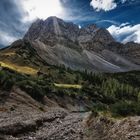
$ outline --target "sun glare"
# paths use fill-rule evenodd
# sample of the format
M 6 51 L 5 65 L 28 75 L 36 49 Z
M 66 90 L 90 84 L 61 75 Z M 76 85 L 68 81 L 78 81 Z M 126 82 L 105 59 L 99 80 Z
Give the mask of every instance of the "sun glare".
M 54 16 L 63 17 L 64 13 L 64 10 L 62 5 L 60 1 L 61 0 L 23 0 L 22 5 L 24 10 L 27 14 L 27 16 L 25 20 L 32 20 L 36 18 L 46 19 L 46 18 L 50 16 Z

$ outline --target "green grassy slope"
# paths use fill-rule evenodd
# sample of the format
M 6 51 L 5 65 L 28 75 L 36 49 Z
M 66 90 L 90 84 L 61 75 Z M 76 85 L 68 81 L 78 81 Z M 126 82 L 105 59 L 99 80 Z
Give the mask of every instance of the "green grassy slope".
M 133 72 L 113 74 L 90 74 L 72 71 L 68 69 L 53 67 L 52 65 L 46 73 L 39 76 L 35 75 L 31 76 L 24 75 L 16 72 L 12 70 L 4 69 L 0 71 L 0 85 L 1 90 L 9 90 L 15 85 L 19 87 L 26 92 L 35 99 L 42 102 L 45 95 L 49 95 L 54 92 L 58 96 L 62 97 L 66 94 L 74 98 L 78 98 L 82 100 L 87 99 L 93 102 L 93 106 L 89 109 L 91 110 L 102 112 L 109 112 L 113 115 L 118 116 L 136 115 L 140 115 L 140 86 L 139 88 L 140 82 L 140 72 L 133 71 Z
M 100 74 L 96 74 L 84 72 L 73 71 L 63 66 L 58 67 L 54 66 L 51 66 L 47 64 L 38 56 L 36 51 L 31 47 L 31 44 L 23 42 L 18 42 L 12 47 L 7 48 L 0 51 L 0 62 L 3 67 L 7 67 L 0 71 L 0 90 L 11 90 L 12 86 L 17 86 L 26 92 L 38 101 L 42 102 L 44 95 L 51 95 L 51 93 L 55 93 L 58 96 L 62 96 L 62 98 L 65 94 L 73 98 L 77 98 L 82 100 L 86 99 L 92 102 L 94 104 L 88 108 L 92 110 L 100 112 L 109 112 L 113 115 L 119 115 L 123 116 L 132 115 L 140 115 L 140 71 L 135 71 L 123 73 L 107 74 L 108 73 Z

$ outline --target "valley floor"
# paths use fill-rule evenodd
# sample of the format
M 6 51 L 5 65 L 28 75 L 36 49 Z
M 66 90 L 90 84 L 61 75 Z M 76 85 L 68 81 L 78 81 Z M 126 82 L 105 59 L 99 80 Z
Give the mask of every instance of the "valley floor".
M 61 108 L 57 106 L 50 107 L 46 106 L 41 106 L 41 104 L 33 99 L 24 92 L 19 89 L 15 89 L 9 93 L 7 92 L 0 91 L 0 140 L 140 140 L 140 117 L 132 117 L 124 119 L 116 120 L 114 121 L 104 117 L 96 117 L 92 116 L 91 112 L 71 112 L 67 110 Z
M 1 138 L 1 139 L 12 140 L 80 140 L 84 139 L 85 134 L 84 136 L 85 129 L 83 121 L 86 115 L 87 114 L 73 113 L 69 113 L 59 108 L 55 109 L 54 108 L 49 111 L 45 113 L 31 113 L 25 114 L 22 116 L 14 114 L 16 117 L 9 116 L 11 117 L 5 119 L 4 115 L 2 121 L 0 128 Z
M 58 106 L 54 107 L 41 106 L 41 104 L 37 102 L 24 92 L 18 89 L 14 89 L 16 90 L 10 92 L 10 93 L 2 91 L 0 91 L 0 140 L 64 140 L 78 140 L 85 139 L 84 136 L 85 130 L 85 125 L 83 120 L 87 117 L 88 113 L 71 113 L 66 110 L 59 107 Z

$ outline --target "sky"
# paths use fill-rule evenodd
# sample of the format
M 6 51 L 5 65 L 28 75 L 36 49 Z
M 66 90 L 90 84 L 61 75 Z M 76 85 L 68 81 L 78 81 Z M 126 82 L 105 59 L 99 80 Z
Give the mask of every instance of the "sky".
M 34 22 L 38 18 L 46 20 L 45 19 L 50 16 L 56 16 L 65 20 L 69 22 L 73 22 L 78 25 L 82 27 L 91 24 L 96 24 L 100 27 L 103 27 L 107 29 L 117 41 L 124 43 L 131 41 L 138 43 L 140 43 L 140 0 L 0 0 L 0 46 L 6 46 L 10 44 L 14 41 L 18 39 L 22 38 L 29 28 L 32 22 Z

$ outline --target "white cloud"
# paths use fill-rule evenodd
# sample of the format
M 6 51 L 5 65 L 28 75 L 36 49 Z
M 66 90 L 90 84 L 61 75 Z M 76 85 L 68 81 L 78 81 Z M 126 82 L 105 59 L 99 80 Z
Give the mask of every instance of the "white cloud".
M 126 27 L 124 26 L 129 25 L 129 22 L 125 22 L 127 23 L 123 23 L 119 26 L 122 27 Z
M 0 31 L 0 43 L 5 46 L 8 45 L 9 45 L 15 41 L 16 39 L 17 41 L 17 38 L 13 36 L 8 33 L 1 30 Z
M 79 29 L 83 28 L 81 26 L 81 25 L 78 25 Z
M 113 25 L 108 28 L 108 30 L 113 36 L 117 41 L 120 41 L 124 43 L 128 42 L 133 41 L 137 43 L 140 43 L 140 24 L 134 25 L 129 25 L 128 23 L 124 23 L 119 26 Z
M 124 3 L 128 0 L 121 0 L 122 3 Z
M 117 2 L 114 1 L 116 0 L 92 0 L 90 4 L 97 12 L 102 11 L 100 10 L 109 11 L 115 9 L 117 6 Z M 121 3 L 124 3 L 129 0 L 121 0 Z
M 108 11 L 116 8 L 117 6 L 117 5 L 114 0 L 92 0 L 90 4 L 96 11 L 105 10 L 103 11 Z
M 100 20 L 96 22 L 97 24 L 100 23 L 108 23 L 116 25 L 120 25 L 118 24 L 120 23 L 113 20 Z
M 45 19 L 49 17 L 50 16 L 57 16 L 61 18 L 62 16 L 63 18 L 66 12 L 64 10 L 64 6 L 63 8 L 62 4 L 60 0 L 22 0 L 20 4 L 23 9 L 23 10 L 26 14 L 26 17 L 24 17 L 23 21 L 31 21 L 37 18 Z M 14 0 L 18 3 L 19 0 Z

